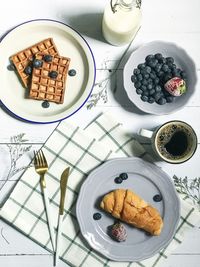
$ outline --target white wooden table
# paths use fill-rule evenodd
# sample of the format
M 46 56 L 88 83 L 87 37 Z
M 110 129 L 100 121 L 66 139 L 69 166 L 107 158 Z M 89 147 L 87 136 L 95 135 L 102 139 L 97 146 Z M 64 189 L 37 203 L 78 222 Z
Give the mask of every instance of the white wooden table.
M 198 81 L 196 93 L 185 108 L 175 114 L 162 116 L 143 115 L 130 104 L 121 85 L 121 76 L 126 56 L 119 66 L 118 63 L 127 47 L 114 47 L 104 42 L 101 33 L 101 27 L 102 13 L 106 3 L 110 0 L 76 0 L 72 1 L 66 0 L 16 0 L 1 1 L 0 16 L 0 35 L 21 22 L 38 18 L 49 18 L 58 20 L 68 24 L 76 29 L 86 38 L 92 49 L 96 60 L 97 70 L 97 84 L 94 89 L 96 93 L 100 89 L 99 84 L 107 87 L 108 102 L 99 101 L 96 107 L 89 110 L 84 107 L 68 120 L 74 124 L 84 125 L 102 111 L 109 110 L 122 122 L 129 132 L 136 134 L 141 127 L 150 128 L 172 119 L 184 120 L 193 126 L 200 141 L 200 94 Z M 161 40 L 175 42 L 187 50 L 195 62 L 200 81 L 200 19 L 199 15 L 200 1 L 172 0 L 143 0 L 143 18 L 142 27 L 128 51 L 127 55 L 142 43 L 155 40 Z M 0 267 L 22 266 L 37 267 L 45 267 L 52 266 L 52 256 L 37 245 L 0 220 Z M 10 166 L 8 148 L 11 136 L 23 133 L 28 140 L 27 145 L 32 145 L 31 151 L 40 147 L 58 124 L 40 125 L 30 124 L 17 120 L 9 115 L 0 107 L 0 186 L 3 182 Z M 185 239 L 181 246 L 170 257 L 163 267 L 198 267 L 200 260 L 200 228 L 196 227 Z M 181 165 L 171 165 L 166 163 L 158 162 L 156 163 L 172 176 L 174 174 L 181 177 L 187 176 L 192 179 L 200 176 L 200 148 L 199 143 L 197 151 L 192 159 Z M 15 184 L 19 175 L 16 175 L 6 183 L 0 192 L 0 203 Z M 32 156 L 32 151 L 23 157 L 20 163 L 22 165 L 27 164 Z M 118 66 L 117 78 L 114 74 L 110 80 L 100 83 L 115 71 Z M 59 266 L 67 266 L 61 261 Z M 149 144 L 144 144 L 148 150 Z

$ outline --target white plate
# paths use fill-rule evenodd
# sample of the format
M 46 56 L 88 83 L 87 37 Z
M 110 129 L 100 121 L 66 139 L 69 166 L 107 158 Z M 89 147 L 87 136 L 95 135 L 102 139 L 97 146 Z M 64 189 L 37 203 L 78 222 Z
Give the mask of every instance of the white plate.
M 78 221 L 83 235 L 91 247 L 110 259 L 118 261 L 139 261 L 151 257 L 170 242 L 174 236 L 180 215 L 180 206 L 179 199 L 169 176 L 158 167 L 152 164 L 146 162 L 138 158 L 133 157 L 131 158 L 121 158 L 108 161 L 93 171 L 88 177 L 82 186 L 79 195 L 76 208 Z M 163 219 L 164 225 L 160 236 L 152 236 L 148 235 L 143 231 L 128 225 L 122 222 L 126 228 L 127 232 L 127 238 L 125 242 L 115 242 L 107 233 L 108 227 L 114 223 L 115 219 L 99 208 L 100 201 L 105 194 L 118 188 L 131 189 L 149 203 L 158 209 Z M 128 175 L 128 179 L 124 181 L 120 184 L 116 184 L 113 180 L 125 171 Z M 157 194 L 162 194 L 162 202 L 157 202 L 153 201 L 153 196 Z M 102 216 L 100 220 L 93 220 L 93 213 L 100 212 Z
M 0 65 L 1 71 L 0 86 L 0 99 L 4 106 L 15 115 L 18 117 L 32 122 L 47 123 L 58 121 L 70 116 L 80 109 L 87 100 L 91 93 L 94 84 L 96 71 L 94 58 L 91 50 L 88 44 L 80 34 L 70 27 L 60 22 L 44 19 L 46 20 L 36 20 L 24 23 L 16 27 L 7 33 L 2 39 L 0 45 Z M 67 79 L 65 95 L 65 100 L 63 104 L 50 103 L 50 107 L 45 109 L 41 105 L 42 101 L 31 100 L 25 97 L 25 88 L 23 88 L 15 72 L 7 69 L 9 62 L 9 57 L 19 51 L 49 37 L 52 37 L 58 49 L 60 55 L 71 58 L 70 67 L 69 69 L 75 69 L 77 73 L 72 77 L 68 75 Z
M 161 41 L 153 41 L 142 46 L 132 53 L 127 62 L 124 68 L 123 75 L 123 79 L 124 87 L 130 100 L 135 105 L 141 110 L 147 113 L 158 115 L 162 115 L 172 113 L 181 109 L 186 105 L 193 94 L 194 93 L 197 80 L 197 77 L 195 65 L 192 59 L 183 48 L 180 47 L 175 44 Z M 181 96 L 175 98 L 175 101 L 172 103 L 167 103 L 163 105 L 160 105 L 156 103 L 151 104 L 147 102 L 143 102 L 140 98 L 140 95 L 137 94 L 134 85 L 131 80 L 131 77 L 135 68 L 137 68 L 138 64 L 145 62 L 145 57 L 150 54 L 155 54 L 160 53 L 165 57 L 173 57 L 176 65 L 181 69 L 185 71 L 187 75 L 187 89 L 186 93 Z

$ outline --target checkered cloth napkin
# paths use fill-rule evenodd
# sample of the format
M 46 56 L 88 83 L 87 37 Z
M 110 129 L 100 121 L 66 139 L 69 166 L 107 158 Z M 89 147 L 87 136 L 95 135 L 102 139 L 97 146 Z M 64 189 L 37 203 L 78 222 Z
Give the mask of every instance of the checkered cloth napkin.
M 134 137 L 127 134 L 122 128 L 121 124 L 116 122 L 107 115 L 102 114 L 83 130 L 78 127 L 75 127 L 64 121 L 60 123 L 56 129 L 44 145 L 43 149 L 49 164 L 49 170 L 46 176 L 46 180 L 50 198 L 52 213 L 54 214 L 53 223 L 56 231 L 60 192 L 59 185 L 59 181 L 61 173 L 67 166 L 71 167 L 70 177 L 67 188 L 67 198 L 65 210 L 61 243 L 61 254 L 62 260 L 71 266 L 100 267 L 113 267 L 117 266 L 124 267 L 137 266 L 150 267 L 159 265 L 162 261 L 167 259 L 168 255 L 183 241 L 183 234 L 195 226 L 199 221 L 200 216 L 191 205 L 182 200 L 181 211 L 181 218 L 175 235 L 172 241 L 168 246 L 152 257 L 143 261 L 131 263 L 127 262 L 115 262 L 107 259 L 97 253 L 87 245 L 80 232 L 75 210 L 78 194 L 81 186 L 89 172 L 108 159 L 116 157 L 125 157 L 134 156 L 146 159 L 148 156 L 141 145 L 136 141 Z M 52 250 L 45 213 L 38 176 L 35 171 L 34 167 L 30 166 L 22 176 L 0 212 L 1 217 L 11 225 L 52 253 Z

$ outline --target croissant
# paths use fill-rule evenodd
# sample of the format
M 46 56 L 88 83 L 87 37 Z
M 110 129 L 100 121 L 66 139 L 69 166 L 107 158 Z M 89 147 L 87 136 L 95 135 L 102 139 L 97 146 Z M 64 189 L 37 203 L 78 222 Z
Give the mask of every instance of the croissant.
M 104 210 L 109 213 L 114 217 L 123 221 L 135 227 L 140 228 L 148 232 L 153 235 L 160 235 L 163 226 L 163 222 L 161 217 L 157 209 L 153 207 L 129 189 L 117 189 L 105 195 L 100 203 L 100 207 Z

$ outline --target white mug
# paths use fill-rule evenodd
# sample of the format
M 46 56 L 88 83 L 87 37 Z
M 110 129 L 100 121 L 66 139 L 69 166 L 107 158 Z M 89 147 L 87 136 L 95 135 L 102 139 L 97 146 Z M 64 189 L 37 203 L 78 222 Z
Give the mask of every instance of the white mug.
M 190 159 L 194 154 L 196 150 L 198 142 L 197 140 L 197 136 L 193 128 L 188 124 L 182 121 L 175 120 L 173 121 L 169 121 L 157 128 L 153 131 L 145 129 L 141 129 L 139 133 L 142 136 L 147 138 L 151 140 L 151 143 L 154 150 L 159 157 L 161 159 L 169 163 L 182 163 Z

